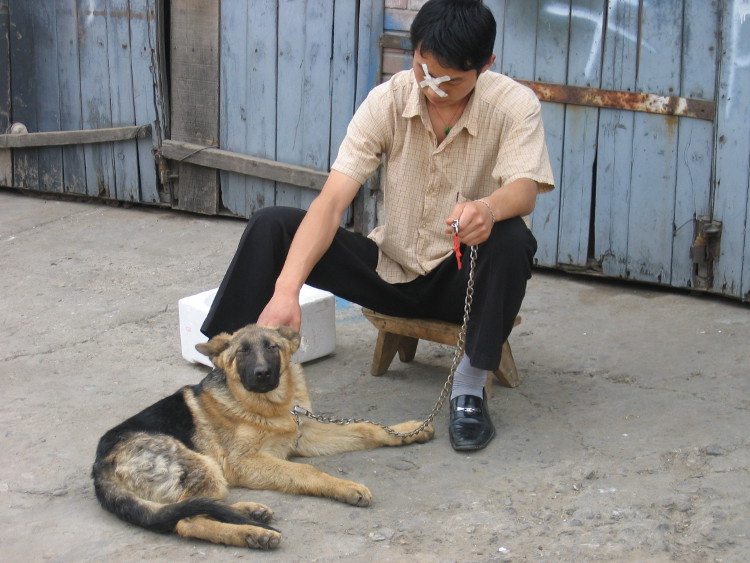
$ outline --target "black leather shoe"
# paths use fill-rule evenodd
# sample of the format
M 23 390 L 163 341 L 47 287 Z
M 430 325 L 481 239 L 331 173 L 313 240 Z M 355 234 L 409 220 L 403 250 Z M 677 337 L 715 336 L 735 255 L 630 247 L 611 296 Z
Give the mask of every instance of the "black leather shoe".
M 460 395 L 450 401 L 450 418 L 449 433 L 450 443 L 455 451 L 469 451 L 482 449 L 488 445 L 495 435 L 495 430 L 485 404 L 486 394 L 481 398 L 471 395 Z

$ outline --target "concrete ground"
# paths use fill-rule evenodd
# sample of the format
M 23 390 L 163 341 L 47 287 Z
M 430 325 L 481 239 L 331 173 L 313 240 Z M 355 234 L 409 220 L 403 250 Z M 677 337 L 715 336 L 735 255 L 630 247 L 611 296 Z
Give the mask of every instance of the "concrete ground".
M 180 352 L 177 300 L 218 285 L 244 227 L 244 221 L 183 214 L 170 211 L 40 199 L 0 189 L 0 323 L 0 437 L 0 560 L 7 562 L 48 561 L 231 561 L 249 556 L 268 562 L 666 561 L 746 561 L 750 552 L 750 440 L 750 306 L 718 298 L 538 271 L 530 284 L 521 324 L 510 338 L 523 382 L 516 390 L 495 386 L 489 405 L 499 433 L 488 449 L 468 455 L 454 452 L 447 441 L 447 408 L 436 417 L 436 439 L 424 445 L 352 453 L 310 461 L 322 470 L 367 484 L 376 498 L 370 508 L 356 508 L 331 501 L 264 491 L 233 490 L 231 497 L 270 504 L 284 538 L 278 551 L 258 553 L 150 533 L 120 522 L 97 505 L 89 475 L 97 441 L 104 431 L 180 386 L 200 381 L 207 369 L 184 361 Z M 370 418 L 390 423 L 426 416 L 433 406 L 450 366 L 452 348 L 422 342 L 412 364 L 395 363 L 380 379 L 368 375 L 376 332 L 354 306 L 338 301 L 335 354 L 305 365 L 314 407 L 321 413 Z

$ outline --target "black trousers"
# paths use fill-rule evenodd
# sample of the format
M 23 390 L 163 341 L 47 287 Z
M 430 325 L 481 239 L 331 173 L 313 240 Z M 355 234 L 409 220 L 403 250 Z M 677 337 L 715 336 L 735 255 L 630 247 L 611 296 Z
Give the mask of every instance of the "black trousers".
M 452 255 L 427 275 L 406 283 L 389 284 L 376 273 L 378 247 L 367 237 L 339 228 L 330 247 L 312 271 L 306 283 L 349 301 L 388 315 L 415 318 L 432 318 L 457 323 L 462 323 L 466 288 L 469 274 L 469 248 L 462 248 L 464 267 L 459 271 Z M 488 240 L 478 246 L 473 303 L 468 325 L 465 351 L 474 367 L 493 371 L 499 367 L 502 344 L 509 335 L 525 294 L 537 242 L 520 217 L 496 223 Z M 292 240 L 305 212 L 296 208 L 270 207 L 256 212 L 249 221 L 201 330 L 206 335 L 211 337 L 221 332 L 232 332 L 256 320 L 273 294 L 275 282 L 283 266 Z

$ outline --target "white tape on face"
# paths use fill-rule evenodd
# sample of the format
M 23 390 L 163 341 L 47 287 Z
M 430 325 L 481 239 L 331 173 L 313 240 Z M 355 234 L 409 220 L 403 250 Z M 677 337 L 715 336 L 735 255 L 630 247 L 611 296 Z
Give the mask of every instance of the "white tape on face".
M 432 77 L 429 73 L 426 63 L 421 63 L 424 75 L 424 80 L 419 83 L 420 88 L 429 87 L 441 98 L 445 98 L 449 95 L 439 87 L 439 84 L 452 80 L 449 76 L 445 75 L 437 78 Z

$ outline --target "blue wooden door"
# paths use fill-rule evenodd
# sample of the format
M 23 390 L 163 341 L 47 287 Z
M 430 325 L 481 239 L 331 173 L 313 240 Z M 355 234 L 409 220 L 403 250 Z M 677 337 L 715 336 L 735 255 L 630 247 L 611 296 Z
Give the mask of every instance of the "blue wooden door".
M 160 67 L 157 60 L 157 18 L 158 0 L 0 0 L 0 28 L 8 31 L 0 39 L 7 42 L 7 85 L 10 97 L 1 108 L 4 122 L 22 123 L 30 133 L 86 131 L 138 126 L 153 131 L 153 138 L 135 138 L 114 142 L 62 142 L 57 146 L 13 149 L 10 171 L 2 177 L 15 187 L 39 191 L 78 194 L 129 201 L 160 202 L 154 154 L 163 113 L 157 74 Z
M 373 24 L 382 16 L 382 0 L 255 0 L 251 3 L 222 1 L 221 5 L 220 64 L 220 146 L 225 150 L 326 172 L 333 161 L 357 102 L 374 84 L 375 53 L 371 53 Z M 248 217 L 257 209 L 272 205 L 285 205 L 306 208 L 317 193 L 312 190 L 230 172 L 221 172 L 221 196 L 224 207 L 232 213 Z M 375 25 L 376 34 L 382 26 Z

